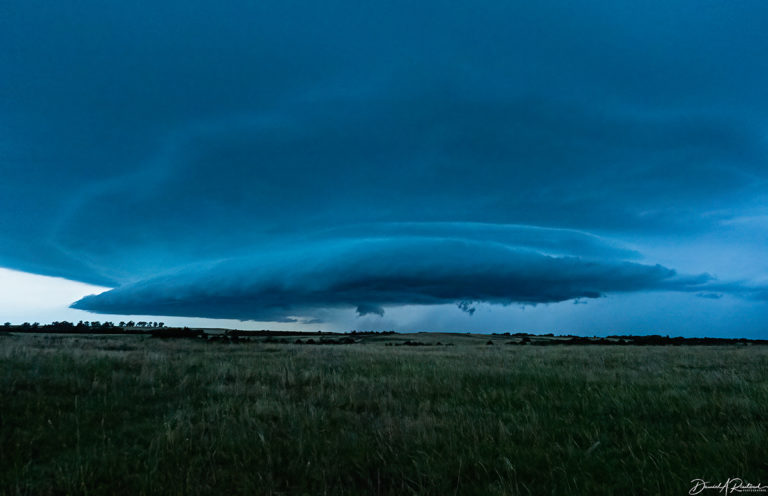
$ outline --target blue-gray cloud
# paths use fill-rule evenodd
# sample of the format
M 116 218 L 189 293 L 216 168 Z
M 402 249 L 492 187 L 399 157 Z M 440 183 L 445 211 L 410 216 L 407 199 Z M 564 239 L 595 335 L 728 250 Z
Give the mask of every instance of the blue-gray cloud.
M 311 318 L 313 311 L 325 308 L 354 307 L 360 315 L 384 313 L 383 306 L 411 304 L 429 305 L 455 303 L 467 312 L 472 310 L 471 302 L 540 304 L 579 298 L 598 298 L 607 293 L 655 290 L 698 291 L 713 281 L 710 275 L 680 276 L 673 270 L 657 265 L 646 265 L 618 260 L 546 255 L 533 249 L 493 242 L 443 238 L 403 236 L 399 237 L 332 240 L 194 267 L 131 284 L 80 300 L 73 307 L 104 313 L 171 315 L 285 321 L 299 317 Z
M 205 307 L 208 314 L 240 316 L 257 314 L 237 296 L 241 284 L 266 301 L 263 317 L 283 318 L 304 307 L 349 305 L 361 314 L 379 314 L 383 305 L 437 301 L 543 301 L 663 287 L 688 291 L 693 287 L 641 257 L 642 247 L 662 238 L 693 242 L 717 231 L 729 219 L 763 215 L 767 197 L 768 61 L 768 7 L 764 2 L 650 1 L 639 7 L 604 1 L 582 4 L 493 1 L 450 5 L 436 1 L 363 3 L 341 0 L 313 3 L 234 0 L 221 5 L 199 0 L 119 3 L 88 0 L 72 5 L 31 0 L 4 4 L 0 35 L 0 265 L 116 287 L 113 293 L 89 300 L 92 308 L 141 308 L 128 297 L 145 289 L 163 300 L 173 289 L 199 298 L 208 286 L 214 298 Z M 542 284 L 502 295 L 502 280 L 489 280 L 489 293 L 449 277 L 452 266 L 466 279 L 475 268 L 481 281 L 485 265 L 448 260 L 434 280 L 416 277 L 434 255 L 403 239 L 429 239 L 430 247 L 458 242 L 493 251 L 507 279 L 522 288 L 534 272 L 512 271 L 528 255 Z M 275 253 L 294 253 L 296 245 L 306 245 L 305 256 L 325 259 L 340 272 L 355 277 L 359 296 L 319 297 L 342 284 L 324 272 L 325 288 L 304 294 L 286 290 L 279 301 L 268 300 L 260 284 L 294 274 Z M 380 274 L 408 246 L 413 292 L 396 291 Z M 366 239 L 392 239 L 378 263 L 353 264 L 370 254 Z M 366 277 L 389 289 L 363 299 Z M 625 289 L 613 275 L 596 276 L 599 269 L 631 278 Z M 330 256 L 334 243 L 353 253 L 343 259 Z M 755 279 L 766 278 L 764 263 L 755 259 Z M 453 288 L 447 296 L 433 294 L 432 284 Z M 570 262 L 572 279 L 554 277 Z M 706 262 L 691 273 L 712 272 Z M 759 299 L 759 291 L 733 290 Z M 629 240 L 628 245 L 606 242 L 607 238 Z M 498 259 L 497 244 L 511 252 Z M 163 306 L 146 297 L 141 305 Z

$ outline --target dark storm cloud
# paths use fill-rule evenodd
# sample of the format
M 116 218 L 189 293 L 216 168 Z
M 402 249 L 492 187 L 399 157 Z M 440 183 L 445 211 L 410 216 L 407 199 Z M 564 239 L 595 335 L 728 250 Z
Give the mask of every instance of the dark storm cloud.
M 557 302 L 577 298 L 598 298 L 609 292 L 630 292 L 648 290 L 697 291 L 711 282 L 711 275 L 679 276 L 672 270 L 661 266 L 567 256 L 550 256 L 528 249 L 497 243 L 422 237 L 400 237 L 357 240 L 328 241 L 246 258 L 228 260 L 202 267 L 192 267 L 177 273 L 150 279 L 82 299 L 73 307 L 104 313 L 129 314 L 141 312 L 152 314 L 288 321 L 310 315 L 317 309 L 339 307 L 356 308 L 358 314 L 383 314 L 385 305 L 457 303 L 463 310 L 471 312 L 473 301 L 504 304 L 517 303 L 532 304 Z
M 384 309 L 378 306 L 370 304 L 364 303 L 366 304 L 361 304 L 357 306 L 356 311 L 359 316 L 363 316 L 368 314 L 372 314 L 380 316 L 384 316 Z
M 638 5 L 613 2 L 463 2 L 246 2 L 50 2 L 27 0 L 6 2 L 0 20 L 0 265 L 118 287 L 111 293 L 87 301 L 91 309 L 128 308 L 140 313 L 190 312 L 198 299 L 205 315 L 283 318 L 305 307 L 346 305 L 376 315 L 384 305 L 441 301 L 549 301 L 663 287 L 688 291 L 691 285 L 642 260 L 637 248 L 608 243 L 589 232 L 620 239 L 666 236 L 693 239 L 733 217 L 753 214 L 767 198 L 768 35 L 766 2 L 654 1 Z M 421 276 L 433 255 L 421 245 L 391 241 L 378 263 L 362 239 L 398 239 L 456 240 L 491 252 L 505 272 L 485 292 L 470 281 L 472 269 L 482 281 L 487 265 L 450 259 L 428 279 Z M 268 293 L 267 282 L 308 281 L 275 254 L 303 243 L 316 247 L 336 243 L 351 253 L 344 259 L 332 256 L 329 248 L 306 249 L 305 257 L 319 257 L 352 279 L 338 281 L 325 271 L 320 289 Z M 387 263 L 396 267 L 406 245 L 411 250 L 405 279 L 380 278 Z M 537 272 L 514 271 L 527 249 Z M 515 248 L 498 259 L 496 244 Z M 156 275 L 180 270 L 178 278 Z M 465 279 L 451 279 L 452 267 Z

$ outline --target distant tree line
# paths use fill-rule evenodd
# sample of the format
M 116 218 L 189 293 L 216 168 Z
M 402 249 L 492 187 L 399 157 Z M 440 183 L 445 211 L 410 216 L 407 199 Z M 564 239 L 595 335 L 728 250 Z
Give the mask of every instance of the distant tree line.
M 354 330 L 347 333 L 258 330 L 260 331 L 232 330 L 206 332 L 206 330 L 174 327 L 166 327 L 163 322 L 123 321 L 116 325 L 109 321 L 80 321 L 76 324 L 65 321 L 57 321 L 47 325 L 26 322 L 20 325 L 15 325 L 5 321 L 1 332 L 108 334 L 143 334 L 158 338 L 189 338 L 202 339 L 209 342 L 238 343 L 250 342 L 252 338 L 266 338 L 265 343 L 289 344 L 353 344 L 364 341 L 367 336 L 393 335 L 398 333 L 391 331 L 360 331 Z M 768 345 L 768 340 L 739 338 L 690 338 L 655 335 L 612 335 L 604 337 L 591 337 L 567 335 L 516 333 L 493 333 L 493 336 L 518 338 L 504 343 L 509 345 L 555 346 L 560 345 L 657 346 L 705 345 Z M 386 346 L 451 346 L 452 343 L 436 343 L 408 340 L 404 342 L 388 342 Z M 491 345 L 496 344 L 492 339 L 485 343 Z
M 146 322 L 142 321 L 138 322 L 129 321 L 120 323 L 116 325 L 112 322 L 108 321 L 103 322 L 97 321 L 80 321 L 76 324 L 66 321 L 55 321 L 51 323 L 43 325 L 37 322 L 32 323 L 26 322 L 15 326 L 9 322 L 3 324 L 4 329 L 17 332 L 60 333 L 91 333 L 108 334 L 131 333 L 146 333 L 151 329 L 160 329 L 165 327 L 164 322 Z
M 689 346 L 694 345 L 703 346 L 730 345 L 768 345 L 768 340 L 737 338 L 727 338 L 693 337 L 689 338 L 681 337 L 673 337 L 657 335 L 614 335 L 603 338 L 593 337 L 567 336 L 561 336 L 561 339 L 539 339 L 543 336 L 549 337 L 553 335 L 533 335 L 518 334 L 522 339 L 505 343 L 511 345 L 531 345 L 546 346 L 569 345 L 597 345 L 620 346 L 624 345 L 645 346 Z

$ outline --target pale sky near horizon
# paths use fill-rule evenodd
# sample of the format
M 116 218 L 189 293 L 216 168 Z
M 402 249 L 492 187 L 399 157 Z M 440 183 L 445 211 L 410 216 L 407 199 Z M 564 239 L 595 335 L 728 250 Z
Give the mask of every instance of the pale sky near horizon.
M 296 325 L 280 324 L 263 326 L 255 322 L 244 322 L 236 320 L 177 317 L 161 317 L 149 315 L 106 315 L 70 308 L 71 303 L 85 296 L 109 290 L 109 288 L 68 280 L 63 278 L 37 275 L 8 269 L 0 268 L 0 324 L 7 322 L 16 325 L 26 322 L 45 324 L 57 321 L 67 321 L 75 323 L 79 321 L 109 321 L 117 324 L 121 321 L 160 321 L 170 326 L 245 329 L 297 329 Z

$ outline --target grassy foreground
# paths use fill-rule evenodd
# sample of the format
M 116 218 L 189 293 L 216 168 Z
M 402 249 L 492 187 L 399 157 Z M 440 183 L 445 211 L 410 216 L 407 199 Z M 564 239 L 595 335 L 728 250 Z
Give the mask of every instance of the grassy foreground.
M 487 337 L 455 336 L 455 346 L 395 347 L 376 339 L 343 347 L 264 343 L 230 345 L 134 336 L 97 336 L 0 335 L 0 494 L 438 494 L 688 494 L 693 478 L 717 482 L 736 476 L 754 483 L 768 483 L 768 347 L 486 346 Z M 444 344 L 452 337 L 439 335 Z

